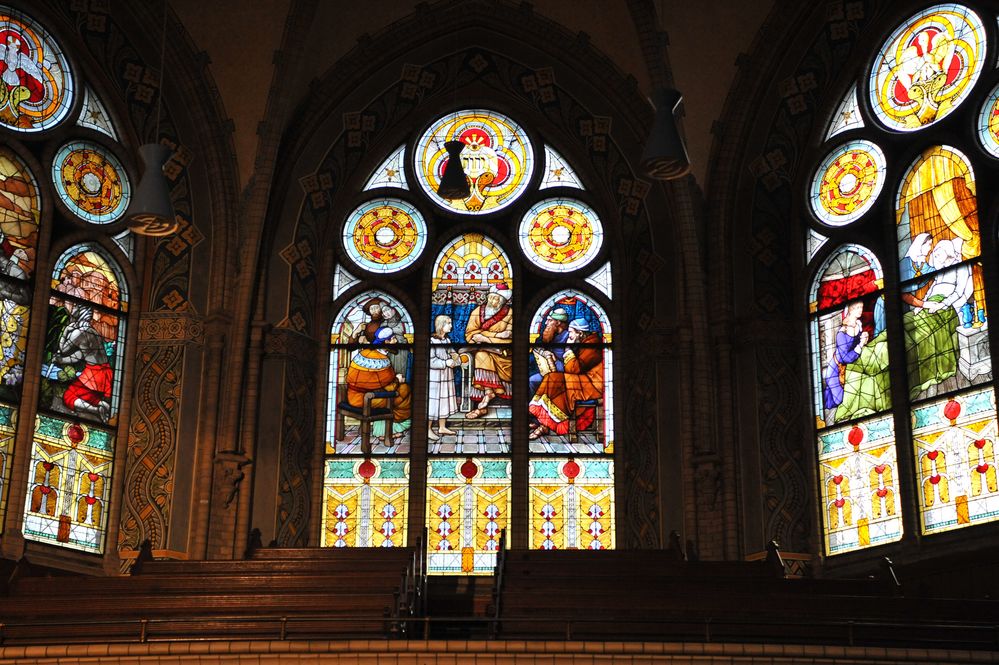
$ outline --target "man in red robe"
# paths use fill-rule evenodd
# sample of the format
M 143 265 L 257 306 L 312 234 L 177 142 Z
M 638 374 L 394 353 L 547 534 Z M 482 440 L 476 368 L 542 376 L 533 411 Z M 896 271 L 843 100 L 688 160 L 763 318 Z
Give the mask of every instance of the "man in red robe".
M 577 402 L 602 398 L 604 389 L 603 350 L 597 347 L 566 347 L 563 357 L 564 371 L 547 373 L 529 404 L 529 411 L 539 422 L 532 430 L 529 438 L 536 439 L 552 431 L 560 435 L 568 434 L 570 418 L 575 418 L 575 409 Z M 569 326 L 568 344 L 600 344 L 600 334 L 591 331 L 586 319 L 579 318 L 572 321 Z

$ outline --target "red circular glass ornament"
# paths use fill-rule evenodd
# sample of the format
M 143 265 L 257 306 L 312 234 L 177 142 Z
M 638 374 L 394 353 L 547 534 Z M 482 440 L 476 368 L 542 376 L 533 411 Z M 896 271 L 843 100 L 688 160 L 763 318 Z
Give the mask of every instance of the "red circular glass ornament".
M 468 480 L 471 480 L 478 473 L 478 467 L 470 457 L 461 466 L 459 470 L 462 476 Z
M 67 428 L 66 435 L 69 440 L 74 443 L 79 443 L 83 440 L 85 433 L 83 427 L 77 423 L 73 423 Z
M 372 478 L 377 469 L 375 465 L 370 460 L 366 459 L 358 466 L 358 474 L 366 480 Z
M 575 479 L 579 475 L 580 471 L 580 466 L 574 460 L 570 460 L 564 465 L 562 470 L 564 475 L 569 479 Z
M 864 438 L 864 431 L 860 427 L 854 426 L 850 431 L 848 435 L 848 440 L 851 445 L 855 447 L 859 446 L 862 442 Z
M 88 474 L 88 478 L 92 483 L 96 483 L 100 476 L 95 473 L 91 472 L 89 473 Z
M 944 408 L 944 415 L 947 419 L 952 421 L 959 417 L 961 410 L 961 404 L 954 400 L 949 400 Z

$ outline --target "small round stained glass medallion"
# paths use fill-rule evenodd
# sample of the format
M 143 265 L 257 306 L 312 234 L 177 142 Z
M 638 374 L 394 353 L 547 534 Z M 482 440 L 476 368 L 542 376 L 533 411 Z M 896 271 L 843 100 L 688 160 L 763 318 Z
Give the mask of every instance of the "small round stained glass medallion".
M 484 214 L 505 208 L 523 193 L 531 178 L 534 166 L 533 149 L 525 131 L 511 119 L 492 110 L 470 109 L 456 112 L 439 119 L 420 137 L 414 152 L 414 166 L 418 182 L 426 195 L 438 205 L 446 209 L 468 214 Z M 444 145 L 448 141 L 459 141 L 465 144 L 460 157 L 471 193 L 464 199 L 445 199 L 438 195 L 437 191 L 449 157 Z
M 352 260 L 361 267 L 372 272 L 387 273 L 400 270 L 410 265 L 419 258 L 426 244 L 426 225 L 422 216 L 414 206 L 400 199 L 392 198 L 380 198 L 363 204 L 352 212 L 344 226 L 343 237 L 344 248 Z
M 978 15 L 967 7 L 949 3 L 929 7 L 899 26 L 886 41 L 874 63 L 870 78 L 870 101 L 876 116 L 886 128 L 902 131 L 914 131 L 943 119 L 967 97 L 983 68 L 986 49 L 986 37 L 984 27 Z
M 96 143 L 80 141 L 65 144 L 57 153 L 53 161 L 52 177 L 58 194 L 67 207 L 76 215 L 88 222 L 96 224 L 107 224 L 116 221 L 125 213 L 130 197 L 130 186 L 128 177 L 121 163 L 112 152 Z
M 531 261 L 543 269 L 559 272 L 568 272 L 585 266 L 595 258 L 601 248 L 603 236 L 602 224 L 593 210 L 579 200 L 547 199 L 537 203 L 528 210 L 520 224 L 519 235 L 522 250 Z
M 23 132 L 39 132 L 55 126 L 65 118 L 73 105 L 74 82 L 68 63 L 57 43 L 43 27 L 17 10 L 0 5 L 0 124 L 12 130 Z
M 999 84 L 990 93 L 980 113 L 978 126 L 980 139 L 985 150 L 994 157 L 999 158 Z
M 831 225 L 840 226 L 850 223 L 864 214 L 873 204 L 884 185 L 886 165 L 884 154 L 878 146 L 864 139 L 849 142 L 834 149 L 819 166 L 813 179 L 810 198 L 814 213 L 823 221 Z

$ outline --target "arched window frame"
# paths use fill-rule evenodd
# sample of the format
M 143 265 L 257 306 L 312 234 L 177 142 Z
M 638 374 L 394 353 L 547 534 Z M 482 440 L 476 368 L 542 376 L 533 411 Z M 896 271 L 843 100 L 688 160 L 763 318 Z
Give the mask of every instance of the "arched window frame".
M 374 274 L 349 259 L 336 232 L 335 267 L 360 280 L 328 307 L 331 322 L 343 302 L 362 290 L 382 290 L 388 293 L 405 291 L 418 306 L 411 310 L 416 328 L 414 351 L 413 447 L 410 456 L 410 542 L 415 542 L 427 524 L 426 484 L 424 469 L 430 469 L 425 443 L 427 431 L 426 411 L 430 319 L 429 284 L 437 256 L 451 242 L 465 233 L 478 233 L 496 240 L 511 260 L 516 282 L 524 278 L 543 285 L 528 296 L 515 284 L 513 299 L 514 337 L 510 346 L 514 356 L 514 401 L 523 400 L 521 415 L 513 408 L 511 449 L 492 459 L 509 461 L 512 498 L 506 545 L 528 546 L 528 460 L 537 456 L 528 453 L 526 356 L 529 352 L 528 330 L 537 306 L 556 293 L 569 287 L 598 303 L 611 321 L 618 319 L 611 300 L 587 279 L 599 272 L 613 274 L 613 230 L 608 232 L 601 249 L 582 268 L 564 273 L 548 272 L 534 265 L 524 255 L 517 236 L 520 219 L 533 203 L 552 197 L 578 200 L 596 211 L 607 210 L 589 190 L 550 182 L 542 188 L 546 148 L 551 147 L 565 163 L 577 165 L 586 162 L 575 159 L 560 145 L 536 134 L 522 112 L 508 111 L 502 104 L 487 102 L 468 106 L 498 110 L 524 127 L 533 144 L 535 169 L 527 189 L 505 209 L 480 217 L 442 209 L 421 192 L 413 171 L 413 153 L 421 132 L 408 135 L 405 144 L 405 181 L 409 184 L 402 192 L 396 183 L 364 190 L 365 184 L 377 181 L 376 172 L 399 146 L 385 144 L 383 151 L 372 150 L 367 169 L 359 169 L 352 177 L 357 192 L 334 218 L 342 226 L 351 210 L 369 200 L 383 196 L 400 198 L 418 208 L 427 220 L 429 237 L 420 260 L 396 273 Z M 425 117 L 422 128 L 456 110 L 444 109 Z M 612 211 L 598 213 L 605 228 L 613 226 Z M 577 170 L 575 182 L 586 183 L 587 174 Z M 322 516 L 317 522 L 320 538 L 324 529 Z M 320 417 L 324 423 L 330 415 L 324 410 Z M 613 470 L 614 455 L 606 456 Z M 613 514 L 606 521 L 617 524 Z M 460 453 L 456 457 L 469 457 Z
M 886 303 L 894 406 L 887 413 L 893 420 L 898 461 L 897 491 L 901 502 L 903 529 L 899 540 L 883 547 L 876 543 L 841 554 L 830 552 L 822 486 L 823 479 L 814 437 L 809 452 L 818 470 L 813 493 L 817 503 L 816 515 L 818 550 L 829 557 L 829 566 L 846 565 L 877 555 L 902 551 L 918 558 L 967 538 L 994 538 L 999 531 L 997 522 L 972 523 L 950 532 L 927 530 L 921 516 L 920 480 L 922 475 L 914 456 L 913 425 L 914 411 L 938 400 L 928 397 L 909 398 L 900 295 L 913 278 L 904 278 L 899 271 L 900 256 L 896 204 L 909 169 L 924 151 L 934 146 L 955 147 L 967 156 L 977 182 L 994 183 L 999 162 L 985 151 L 979 138 L 979 116 L 989 95 L 999 84 L 999 37 L 995 9 L 982 2 L 971 1 L 960 3 L 976 12 L 982 21 L 987 42 L 984 65 L 968 97 L 945 118 L 917 130 L 904 132 L 886 128 L 874 115 L 866 81 L 878 57 L 878 51 L 896 28 L 920 11 L 942 3 L 929 3 L 897 9 L 874 29 L 851 68 L 841 78 L 837 96 L 828 98 L 828 120 L 815 127 L 815 136 L 803 160 L 800 213 L 804 220 L 805 289 L 811 289 L 825 260 L 846 243 L 858 243 L 870 249 L 884 267 Z M 810 196 L 816 171 L 827 154 L 839 144 L 862 139 L 872 140 L 883 149 L 888 163 L 882 190 L 874 205 L 855 220 L 841 226 L 826 224 L 811 210 Z M 988 195 L 989 185 L 979 185 L 976 198 L 982 248 L 980 255 L 961 264 L 983 263 L 988 300 L 995 301 L 996 202 Z M 846 124 L 838 116 L 851 93 L 856 95 L 862 127 L 852 118 Z M 978 388 L 995 389 L 995 381 L 943 391 L 942 397 L 969 397 Z M 808 349 L 812 348 L 811 318 L 809 313 Z M 995 335 L 988 331 L 989 347 L 995 349 Z M 814 395 L 814 381 L 809 381 L 808 395 Z M 811 376 L 815 375 L 814 363 L 810 360 Z

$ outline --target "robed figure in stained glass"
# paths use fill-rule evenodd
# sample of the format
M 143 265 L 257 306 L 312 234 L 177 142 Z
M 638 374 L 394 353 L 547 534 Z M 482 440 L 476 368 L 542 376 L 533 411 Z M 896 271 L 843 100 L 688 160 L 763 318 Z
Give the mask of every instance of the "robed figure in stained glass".
M 594 346 L 566 347 L 562 356 L 564 371 L 553 371 L 546 374 L 530 402 L 529 410 L 539 423 L 531 430 L 530 439 L 536 439 L 549 432 L 564 435 L 569 432 L 570 418 L 575 417 L 577 402 L 599 399 L 603 396 L 604 384 L 603 349 Z M 578 318 L 569 323 L 567 342 L 571 344 L 592 345 L 601 343 L 601 335 L 590 329 L 590 324 L 586 319 Z M 584 429 L 589 426 L 589 422 L 577 422 L 577 428 Z M 586 411 L 591 423 L 593 417 L 592 412 Z

